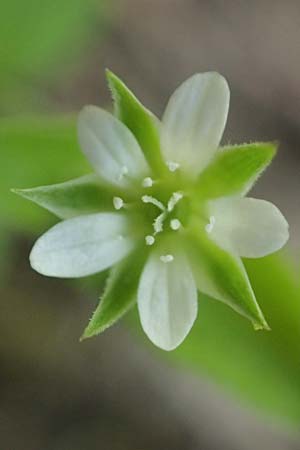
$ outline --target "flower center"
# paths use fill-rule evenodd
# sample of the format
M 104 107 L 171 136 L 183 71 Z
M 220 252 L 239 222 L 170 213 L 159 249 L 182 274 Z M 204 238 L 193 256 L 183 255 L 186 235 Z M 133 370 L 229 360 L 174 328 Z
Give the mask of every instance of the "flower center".
M 133 195 L 128 203 L 121 197 L 113 197 L 113 205 L 116 210 L 124 209 L 132 215 L 132 222 L 133 228 L 141 239 L 143 237 L 146 246 L 158 245 L 162 236 L 167 238 L 163 240 L 161 250 L 166 253 L 161 255 L 160 260 L 164 263 L 171 263 L 175 257 L 168 252 L 168 239 L 171 233 L 178 232 L 189 226 L 192 212 L 194 211 L 194 203 L 198 211 L 200 205 L 192 200 L 189 180 L 185 179 L 180 170 L 179 164 L 173 161 L 168 161 L 169 175 L 162 179 L 154 179 L 148 175 L 139 182 L 140 189 L 136 184 L 137 191 Z M 203 226 L 206 230 L 209 234 L 214 226 L 214 219 L 208 216 Z M 120 174 L 121 178 L 129 176 L 127 168 L 123 167 Z M 180 189 L 184 186 L 184 192 Z
M 173 212 L 178 202 L 183 198 L 183 194 L 180 192 L 173 192 L 168 201 L 166 205 L 155 197 L 148 195 L 143 195 L 141 198 L 142 202 L 146 204 L 151 204 L 158 208 L 161 212 L 154 219 L 152 224 L 153 230 L 152 234 L 149 234 L 145 236 L 146 245 L 152 246 L 155 242 L 155 238 L 159 233 L 163 232 L 164 227 L 165 223 Z M 181 223 L 179 219 L 175 217 L 172 217 L 169 224 L 172 230 L 175 231 L 179 230 L 181 226 Z M 164 260 L 164 262 L 169 262 L 169 260 Z

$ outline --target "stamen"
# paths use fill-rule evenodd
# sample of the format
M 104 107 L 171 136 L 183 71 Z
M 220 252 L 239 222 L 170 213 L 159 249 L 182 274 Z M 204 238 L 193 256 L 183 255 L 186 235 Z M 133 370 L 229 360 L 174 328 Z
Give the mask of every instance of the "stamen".
M 120 197 L 113 197 L 113 205 L 116 210 L 120 210 L 124 205 L 124 202 L 122 198 Z
M 169 171 L 174 172 L 180 167 L 180 164 L 176 162 L 172 161 L 167 161 L 166 163 L 168 167 Z
M 176 218 L 175 218 L 170 221 L 170 226 L 172 230 L 177 231 L 181 226 L 181 222 Z
M 149 188 L 147 187 L 152 187 L 153 185 L 153 181 L 151 177 L 148 177 L 144 178 L 144 179 L 142 183 L 142 187 Z
M 160 256 L 160 260 L 164 263 L 169 263 L 173 261 L 174 260 L 174 256 L 170 254 L 166 254 L 168 255 L 164 255 Z
M 145 237 L 146 245 L 150 246 L 154 244 L 155 240 L 155 239 L 152 235 L 148 235 Z
M 170 213 L 174 208 L 177 203 L 183 198 L 183 194 L 179 192 L 174 192 L 170 198 L 168 202 L 167 208 Z
M 145 195 L 142 196 L 142 201 L 145 203 L 150 203 L 156 206 L 163 211 L 165 211 L 165 207 L 164 206 L 160 201 L 155 198 L 151 196 Z
M 163 231 L 163 223 L 166 216 L 166 212 L 162 212 L 158 217 L 157 216 L 153 223 L 154 231 L 155 231 L 154 235 L 155 235 Z
M 208 224 L 206 224 L 205 229 L 208 233 L 211 233 L 212 229 L 213 230 L 215 223 L 215 218 L 214 216 L 210 216 L 210 217 L 209 221 L 210 220 Z
M 120 171 L 119 178 L 118 176 L 119 181 L 126 175 L 128 174 L 128 170 L 127 166 L 122 166 Z

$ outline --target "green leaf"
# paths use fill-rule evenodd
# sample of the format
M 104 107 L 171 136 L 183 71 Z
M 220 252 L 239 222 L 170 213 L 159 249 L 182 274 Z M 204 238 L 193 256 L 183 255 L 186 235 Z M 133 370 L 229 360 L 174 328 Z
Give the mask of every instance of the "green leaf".
M 144 107 L 134 95 L 118 77 L 108 70 L 107 71 L 107 79 L 113 96 L 115 108 L 115 114 L 132 132 L 135 136 L 143 151 L 146 159 L 154 172 L 160 174 L 165 170 L 165 165 L 161 154 L 160 147 L 159 127 L 158 120 L 151 112 Z
M 112 188 L 102 185 L 97 176 L 92 174 L 62 183 L 28 189 L 12 189 L 12 191 L 48 210 L 57 216 L 62 219 L 66 219 L 77 216 L 96 212 L 109 211 L 113 211 L 113 205 L 112 200 L 115 193 Z
M 200 175 L 197 184 L 197 192 L 203 197 L 211 199 L 236 194 L 241 194 L 245 195 L 251 188 L 261 174 L 271 162 L 276 153 L 277 147 L 277 143 L 252 143 L 221 148 L 216 157 L 208 167 Z
M 219 248 L 214 242 L 209 239 L 205 233 L 200 233 L 198 229 L 188 235 L 188 251 L 198 289 L 205 294 L 217 299 L 227 304 L 240 314 L 248 318 L 252 322 L 255 329 L 270 329 L 258 305 L 246 272 L 241 259 Z
M 102 332 L 112 325 L 124 315 L 136 302 L 137 289 L 141 273 L 148 253 L 144 248 L 139 248 L 128 257 L 112 269 L 103 295 L 98 306 L 91 319 L 81 339 L 89 338 Z

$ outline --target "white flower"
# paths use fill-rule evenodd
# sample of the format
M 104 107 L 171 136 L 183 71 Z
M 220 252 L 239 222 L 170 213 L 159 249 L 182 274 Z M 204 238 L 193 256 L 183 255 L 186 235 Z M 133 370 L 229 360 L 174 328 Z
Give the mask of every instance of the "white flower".
M 249 318 L 257 328 L 268 327 L 258 306 L 240 257 L 258 258 L 280 249 L 288 239 L 288 224 L 278 209 L 269 202 L 244 197 L 264 168 L 268 165 L 274 154 L 274 146 L 270 144 L 253 144 L 218 150 L 227 118 L 229 103 L 229 88 L 224 78 L 215 72 L 195 75 L 183 83 L 171 97 L 160 123 L 146 110 L 114 75 L 109 74 L 110 83 L 116 98 L 118 118 L 99 108 L 92 106 L 85 107 L 79 117 L 79 140 L 82 150 L 98 175 L 62 184 L 62 190 L 71 189 L 75 199 L 78 186 L 97 186 L 105 192 L 99 200 L 99 210 L 94 204 L 90 211 L 80 204 L 65 210 L 52 199 L 50 187 L 25 190 L 20 193 L 53 211 L 66 220 L 56 225 L 38 239 L 31 252 L 30 261 L 33 268 L 44 275 L 59 277 L 80 277 L 96 273 L 117 264 L 118 271 L 114 273 L 107 289 L 116 299 L 102 300 L 95 314 L 99 324 L 92 320 L 85 335 L 94 335 L 116 320 L 127 308 L 128 299 L 118 306 L 127 293 L 137 298 L 138 308 L 143 329 L 154 344 L 165 350 L 173 350 L 184 340 L 197 316 L 198 297 L 197 290 L 225 302 Z M 142 111 L 136 126 L 131 118 L 131 102 Z M 159 133 L 160 151 L 148 145 L 157 129 Z M 116 310 L 105 323 L 101 316 L 111 308 Z M 110 199 L 104 208 L 101 204 L 104 197 Z M 149 128 L 150 117 L 153 129 Z M 126 260 L 125 270 L 121 265 Z

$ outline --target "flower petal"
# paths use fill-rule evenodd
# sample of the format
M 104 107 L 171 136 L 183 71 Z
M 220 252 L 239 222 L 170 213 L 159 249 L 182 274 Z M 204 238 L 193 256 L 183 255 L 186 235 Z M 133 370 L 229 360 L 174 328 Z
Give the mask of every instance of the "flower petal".
M 79 142 L 84 153 L 99 175 L 110 183 L 116 184 L 124 187 L 130 185 L 130 180 L 143 178 L 148 173 L 147 164 L 140 148 L 135 138 L 131 132 L 124 124 L 102 109 L 94 106 L 87 106 L 81 112 L 79 116 L 78 129 Z
M 288 224 L 282 214 L 276 206 L 267 201 L 250 198 L 230 198 L 212 201 L 210 205 L 210 213 L 214 218 L 214 225 L 210 233 L 213 240 L 222 248 L 243 257 L 254 258 L 262 257 L 278 250 L 287 242 L 289 235 Z
M 230 92 L 226 81 L 220 74 L 213 72 L 196 74 L 183 83 L 174 93 L 170 99 L 163 117 L 161 141 L 162 148 L 166 161 L 171 161 L 180 164 L 180 167 L 190 173 L 197 174 L 206 166 L 213 156 L 220 142 L 226 122 L 228 113 Z
M 119 261 L 129 253 L 133 247 L 133 241 L 128 237 L 128 223 L 126 219 L 123 215 L 116 213 L 100 213 L 72 218 L 57 224 L 48 231 L 37 240 L 31 252 L 30 257 L 31 266 L 37 271 L 44 275 L 65 278 L 75 278 L 90 275 L 101 271 L 111 266 Z
M 183 254 L 177 252 L 172 261 L 167 262 L 167 256 L 164 263 L 161 259 L 157 250 L 151 254 L 142 274 L 139 285 L 138 292 L 138 305 L 140 317 L 143 329 L 153 343 L 164 350 L 171 350 L 177 347 L 184 339 L 190 330 L 196 318 L 197 312 L 197 289 L 190 269 L 187 261 Z

